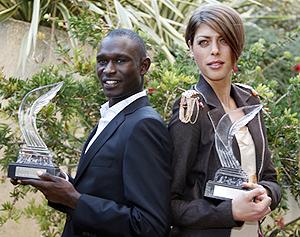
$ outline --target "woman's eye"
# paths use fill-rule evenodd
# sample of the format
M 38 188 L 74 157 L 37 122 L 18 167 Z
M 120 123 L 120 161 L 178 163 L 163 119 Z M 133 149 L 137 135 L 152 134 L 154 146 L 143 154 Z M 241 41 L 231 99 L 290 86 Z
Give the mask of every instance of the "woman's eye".
M 210 43 L 206 40 L 201 40 L 201 42 L 200 40 L 198 44 L 202 47 L 205 47 Z
M 227 41 L 223 38 L 221 38 L 220 40 L 220 44 L 221 43 L 225 45 L 227 45 Z

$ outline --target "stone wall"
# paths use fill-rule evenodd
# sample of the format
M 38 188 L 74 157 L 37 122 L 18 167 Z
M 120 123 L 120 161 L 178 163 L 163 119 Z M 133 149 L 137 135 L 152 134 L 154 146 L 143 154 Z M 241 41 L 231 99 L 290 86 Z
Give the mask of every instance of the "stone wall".
M 54 64 L 59 63 L 55 57 L 55 47 L 57 46 L 54 41 L 54 39 L 52 43 L 50 38 L 53 38 L 51 34 L 51 29 L 46 27 L 39 27 L 38 39 L 37 37 L 35 54 L 31 54 L 31 55 L 27 60 L 25 69 L 22 74 L 22 68 L 18 67 L 19 57 L 21 50 L 22 41 L 27 41 L 27 33 L 29 29 L 30 24 L 26 22 L 13 20 L 9 20 L 4 22 L 0 22 L 0 67 L 3 71 L 5 76 L 9 77 L 10 76 L 24 78 L 30 78 L 32 75 L 40 70 L 42 66 L 49 64 Z M 68 44 L 68 38 L 66 33 L 61 31 L 55 31 L 55 36 L 57 39 L 65 44 Z

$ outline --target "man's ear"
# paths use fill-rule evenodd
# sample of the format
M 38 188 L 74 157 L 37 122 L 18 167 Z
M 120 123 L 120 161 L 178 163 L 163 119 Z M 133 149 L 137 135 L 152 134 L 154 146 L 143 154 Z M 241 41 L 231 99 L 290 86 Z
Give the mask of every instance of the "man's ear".
M 146 74 L 150 67 L 151 61 L 149 57 L 146 57 L 142 59 L 140 73 L 143 77 L 144 74 Z

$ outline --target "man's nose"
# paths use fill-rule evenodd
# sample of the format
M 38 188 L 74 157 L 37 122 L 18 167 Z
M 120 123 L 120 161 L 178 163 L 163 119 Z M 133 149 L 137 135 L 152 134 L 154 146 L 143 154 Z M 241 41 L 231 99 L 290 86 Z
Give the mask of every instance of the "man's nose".
M 109 61 L 105 67 L 103 71 L 103 72 L 107 74 L 111 74 L 116 72 L 116 69 L 114 63 L 111 61 Z
M 218 42 L 213 42 L 215 41 L 212 42 L 211 53 L 213 55 L 218 55 L 219 53 L 219 47 Z

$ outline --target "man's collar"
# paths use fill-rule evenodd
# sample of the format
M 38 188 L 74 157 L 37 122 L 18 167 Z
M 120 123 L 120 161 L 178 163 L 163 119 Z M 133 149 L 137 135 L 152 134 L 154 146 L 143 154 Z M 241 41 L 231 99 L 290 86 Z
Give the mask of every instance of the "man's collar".
M 110 107 L 109 108 L 109 103 L 108 101 L 104 104 L 101 106 L 100 111 L 101 117 L 106 117 L 107 114 L 113 114 L 115 115 L 122 111 L 122 110 L 134 101 L 140 98 L 140 97 L 147 96 L 146 90 L 144 90 L 142 91 L 137 93 L 117 103 Z

